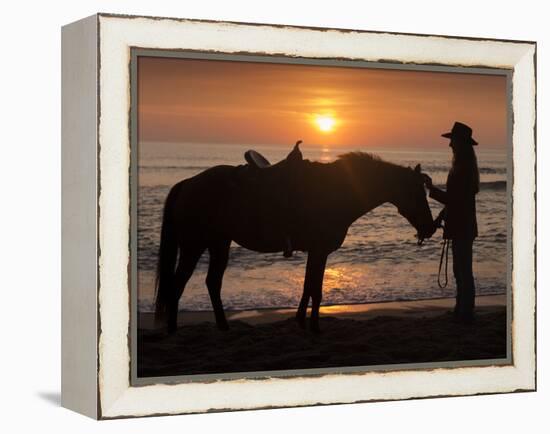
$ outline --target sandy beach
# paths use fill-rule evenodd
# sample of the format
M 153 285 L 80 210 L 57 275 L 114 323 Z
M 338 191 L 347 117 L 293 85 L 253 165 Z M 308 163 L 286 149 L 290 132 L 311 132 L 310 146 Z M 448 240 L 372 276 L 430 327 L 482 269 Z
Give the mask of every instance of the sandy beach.
M 262 371 L 353 366 L 368 366 L 410 363 L 506 358 L 506 295 L 477 297 L 476 321 L 470 325 L 455 323 L 450 312 L 454 303 L 454 299 L 440 299 L 321 307 L 321 322 L 322 332 L 318 335 L 299 328 L 294 320 L 295 309 L 274 309 L 226 312 L 231 330 L 223 332 L 216 329 L 212 312 L 180 312 L 179 328 L 173 336 L 153 328 L 152 313 L 142 313 L 139 319 L 138 344 L 138 377 Z

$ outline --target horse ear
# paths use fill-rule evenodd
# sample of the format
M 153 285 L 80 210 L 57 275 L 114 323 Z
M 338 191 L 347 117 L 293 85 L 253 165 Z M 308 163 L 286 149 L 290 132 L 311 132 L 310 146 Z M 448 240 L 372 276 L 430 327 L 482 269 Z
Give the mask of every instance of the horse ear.
M 415 172 L 417 173 L 421 173 L 421 165 L 419 164 L 417 164 L 414 169 Z

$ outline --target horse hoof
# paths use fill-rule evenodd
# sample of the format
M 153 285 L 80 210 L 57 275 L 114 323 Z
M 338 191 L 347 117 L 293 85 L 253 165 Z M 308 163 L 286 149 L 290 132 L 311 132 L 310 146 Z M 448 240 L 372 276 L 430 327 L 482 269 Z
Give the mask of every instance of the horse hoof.
M 296 317 L 296 321 L 298 325 L 301 329 L 305 329 L 306 327 L 306 323 L 305 318 Z

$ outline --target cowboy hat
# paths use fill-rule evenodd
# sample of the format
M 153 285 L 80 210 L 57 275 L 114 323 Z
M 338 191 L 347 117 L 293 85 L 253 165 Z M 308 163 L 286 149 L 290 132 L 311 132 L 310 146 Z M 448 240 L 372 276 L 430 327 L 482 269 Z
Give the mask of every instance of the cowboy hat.
M 453 126 L 451 131 L 446 133 L 442 134 L 442 137 L 449 138 L 456 138 L 461 140 L 466 143 L 469 143 L 474 146 L 478 144 L 472 137 L 472 129 L 467 125 L 463 123 L 459 122 L 455 122 Z

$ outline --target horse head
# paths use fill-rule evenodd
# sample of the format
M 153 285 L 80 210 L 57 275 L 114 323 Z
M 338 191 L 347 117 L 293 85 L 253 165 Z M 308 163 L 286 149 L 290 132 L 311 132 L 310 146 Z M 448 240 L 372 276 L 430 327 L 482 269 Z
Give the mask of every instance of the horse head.
M 406 169 L 404 178 L 402 183 L 400 183 L 399 190 L 394 201 L 399 213 L 408 220 L 417 231 L 418 245 L 422 244 L 423 240 L 432 236 L 434 232 L 434 225 L 430 207 L 429 207 L 424 186 L 424 180 L 419 163 L 414 169 L 408 168 Z

